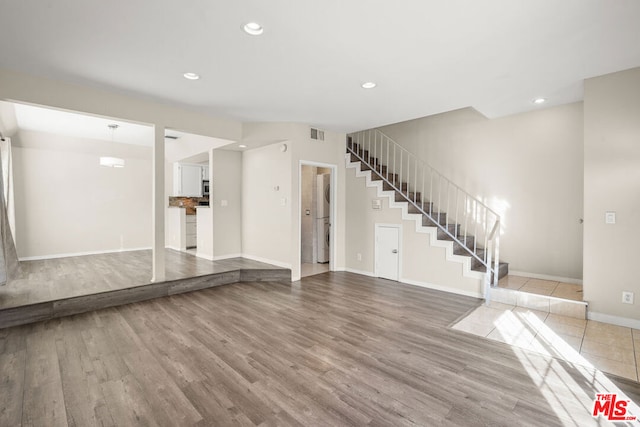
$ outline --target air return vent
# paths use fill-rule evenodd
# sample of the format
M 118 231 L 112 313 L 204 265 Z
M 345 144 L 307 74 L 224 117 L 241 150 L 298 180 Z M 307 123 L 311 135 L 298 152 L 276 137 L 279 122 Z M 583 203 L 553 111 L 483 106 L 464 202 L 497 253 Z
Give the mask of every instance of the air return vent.
M 311 128 L 311 139 L 318 140 L 324 140 L 324 131 L 313 128 Z

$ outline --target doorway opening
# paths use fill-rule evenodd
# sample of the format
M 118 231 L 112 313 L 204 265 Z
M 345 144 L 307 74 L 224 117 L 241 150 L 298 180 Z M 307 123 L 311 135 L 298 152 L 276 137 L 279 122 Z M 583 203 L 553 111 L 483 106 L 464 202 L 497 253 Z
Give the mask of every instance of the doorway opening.
M 300 172 L 300 276 L 305 277 L 333 270 L 333 227 L 335 166 L 312 163 L 301 163 Z

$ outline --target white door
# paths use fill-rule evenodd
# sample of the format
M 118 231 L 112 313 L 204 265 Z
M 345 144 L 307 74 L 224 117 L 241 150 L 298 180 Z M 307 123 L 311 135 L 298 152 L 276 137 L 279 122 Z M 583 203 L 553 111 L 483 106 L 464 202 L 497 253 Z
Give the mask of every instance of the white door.
M 380 226 L 376 226 L 376 271 L 378 277 L 398 281 L 399 279 L 400 234 L 400 230 L 398 227 Z

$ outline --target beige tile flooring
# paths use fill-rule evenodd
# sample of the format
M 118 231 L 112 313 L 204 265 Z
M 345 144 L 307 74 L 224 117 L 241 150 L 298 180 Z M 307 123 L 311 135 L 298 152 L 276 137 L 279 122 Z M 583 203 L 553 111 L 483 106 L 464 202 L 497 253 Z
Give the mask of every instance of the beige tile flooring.
M 604 372 L 637 381 L 640 373 L 640 330 L 593 321 L 573 318 L 494 302 L 490 306 L 482 305 L 457 323 L 451 328 L 512 345 L 516 347 L 561 358 L 570 362 L 586 366 L 592 366 Z
M 580 285 L 561 282 L 548 280 L 537 279 L 519 276 L 509 275 L 501 279 L 497 287 L 521 291 L 529 293 L 579 301 L 583 300 L 582 286 Z
M 330 271 L 329 270 L 329 263 L 301 263 L 301 277 L 306 277 Z

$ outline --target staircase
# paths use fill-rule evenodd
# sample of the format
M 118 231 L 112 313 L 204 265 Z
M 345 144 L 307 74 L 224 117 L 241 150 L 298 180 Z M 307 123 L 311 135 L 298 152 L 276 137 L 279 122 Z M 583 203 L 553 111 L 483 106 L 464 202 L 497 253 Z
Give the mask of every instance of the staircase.
M 485 274 L 485 296 L 489 287 L 497 285 L 499 279 L 508 274 L 508 263 L 499 262 L 499 245 L 500 217 L 486 205 L 457 186 L 433 168 L 402 147 L 378 130 L 368 130 L 347 135 L 347 162 L 359 166 L 360 171 L 370 171 L 371 181 L 381 181 L 383 191 L 393 191 L 396 203 L 407 203 L 407 213 L 420 215 L 422 227 L 436 227 L 438 240 L 452 242 L 454 255 L 470 258 L 470 270 Z

